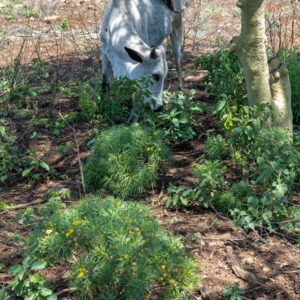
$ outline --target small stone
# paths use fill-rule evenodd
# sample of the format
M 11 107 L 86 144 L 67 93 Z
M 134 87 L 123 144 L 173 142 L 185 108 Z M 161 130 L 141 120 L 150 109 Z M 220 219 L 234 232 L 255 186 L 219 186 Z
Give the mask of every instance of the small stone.
M 270 272 L 270 268 L 268 267 L 263 267 L 263 271 L 266 273 Z

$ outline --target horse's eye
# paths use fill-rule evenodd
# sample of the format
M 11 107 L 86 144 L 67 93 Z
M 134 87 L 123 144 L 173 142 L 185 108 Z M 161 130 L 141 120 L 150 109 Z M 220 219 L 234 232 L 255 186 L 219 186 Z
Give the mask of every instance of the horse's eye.
M 158 82 L 160 79 L 160 75 L 158 74 L 153 74 L 152 76 L 154 80 Z

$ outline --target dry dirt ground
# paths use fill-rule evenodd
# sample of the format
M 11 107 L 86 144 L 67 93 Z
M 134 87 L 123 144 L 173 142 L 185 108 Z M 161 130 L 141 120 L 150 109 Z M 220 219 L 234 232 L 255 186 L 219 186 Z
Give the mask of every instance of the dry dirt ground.
M 300 299 L 300 252 L 298 247 L 285 236 L 253 233 L 246 235 L 238 228 L 234 228 L 228 218 L 213 211 L 197 207 L 184 211 L 171 211 L 166 209 L 160 198 L 164 198 L 169 181 L 190 187 L 196 184 L 192 172 L 195 161 L 203 152 L 204 134 L 207 129 L 215 128 L 216 122 L 210 114 L 204 112 L 199 118 L 198 137 L 188 143 L 181 145 L 171 145 L 175 155 L 175 167 L 162 177 L 156 189 L 149 193 L 146 202 L 151 205 L 160 223 L 173 232 L 181 236 L 187 247 L 187 251 L 191 252 L 202 261 L 200 271 L 202 279 L 200 288 L 190 299 L 223 299 L 220 291 L 230 285 L 235 285 L 245 290 L 244 299 Z M 0 66 L 6 68 L 17 56 L 24 65 L 34 56 L 48 62 L 51 79 L 59 81 L 77 80 L 82 78 L 82 70 L 88 68 L 87 76 L 96 76 L 100 63 L 100 45 L 98 37 L 105 1 L 92 1 L 88 0 L 74 1 L 48 0 L 40 1 L 16 1 L 11 10 L 2 10 L 13 1 L 4 0 L 0 2 L 0 32 L 5 34 L 0 34 Z M 46 200 L 51 189 L 68 188 L 71 192 L 71 199 L 65 202 L 70 205 L 76 202 L 82 195 L 79 173 L 77 148 L 72 146 L 66 157 L 57 152 L 57 147 L 75 139 L 72 128 L 66 126 L 61 134 L 55 138 L 37 125 L 20 123 L 17 118 L 11 117 L 9 121 L 16 124 L 19 144 L 26 148 L 33 147 L 51 167 L 52 171 L 50 176 L 36 182 L 25 181 L 20 177 L 0 187 L 0 202 L 19 204 L 28 203 L 38 199 Z M 201 81 L 206 71 L 194 72 L 192 62 L 195 57 L 215 51 L 217 37 L 228 41 L 239 32 L 239 12 L 234 5 L 235 1 L 222 0 L 200 1 L 190 1 L 191 5 L 186 14 L 184 67 L 185 73 L 185 88 L 197 88 L 195 100 L 207 104 L 213 103 L 214 99 L 202 89 Z M 12 276 L 6 272 L 9 267 L 22 261 L 20 254 L 20 244 L 15 238 L 15 233 L 25 237 L 30 228 L 15 220 L 18 210 L 0 212 L 0 263 L 5 266 L 0 272 L 0 288 L 12 282 Z M 55 100 L 48 103 L 46 98 L 38 99 L 35 110 L 37 114 L 49 113 L 52 117 L 61 113 L 79 110 L 75 100 L 67 97 L 60 91 L 56 90 L 47 95 Z M 287 23 L 287 34 L 282 35 L 281 43 L 300 43 L 299 34 L 299 22 L 294 26 L 294 36 L 291 35 L 291 16 L 293 11 L 283 6 L 290 1 L 279 1 L 273 0 L 268 2 L 274 14 L 285 13 L 290 17 L 284 19 Z M 48 280 L 52 282 L 59 299 L 74 299 L 67 289 L 67 283 L 63 278 L 65 266 L 51 268 L 45 275 Z M 89 153 L 86 144 L 92 138 L 85 133 L 93 127 L 89 123 L 78 122 L 73 125 L 79 143 L 80 159 L 84 162 Z M 39 17 L 23 17 L 24 2 L 29 4 L 29 10 L 39 12 Z M 174 89 L 172 78 L 173 62 L 169 59 L 170 75 L 166 83 L 166 89 Z M 30 139 L 32 129 L 36 130 L 42 138 L 35 140 Z M 68 26 L 63 32 L 58 28 L 66 18 Z M 159 292 L 153 290 L 152 299 L 161 299 Z M 296 19 L 299 21 L 299 6 L 296 9 Z M 273 40 L 275 46 L 281 41 Z M 194 8 L 202 8 L 199 12 Z

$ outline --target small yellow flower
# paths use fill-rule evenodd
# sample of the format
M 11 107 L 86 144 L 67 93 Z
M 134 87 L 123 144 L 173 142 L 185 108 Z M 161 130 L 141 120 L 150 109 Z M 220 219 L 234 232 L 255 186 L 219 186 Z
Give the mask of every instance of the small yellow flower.
M 97 139 L 98 142 L 100 140 L 100 136 L 98 136 Z
M 124 259 L 128 259 L 129 257 L 129 255 L 127 253 L 124 257 L 126 258 Z
M 46 230 L 46 234 L 48 235 L 52 233 L 52 230 L 50 229 L 48 230 Z
M 158 135 L 158 132 L 154 132 L 153 135 L 156 135 L 154 136 Z
M 110 162 L 112 158 L 110 157 L 108 159 Z
M 76 226 L 80 224 L 80 221 L 74 221 L 73 224 L 74 225 Z
M 77 277 L 80 278 L 84 276 L 84 273 L 82 272 L 80 272 Z
M 70 229 L 70 234 L 71 234 L 75 231 L 73 229 Z
M 136 266 L 136 262 L 133 262 L 132 265 L 135 266 Z
M 120 261 L 123 261 L 123 258 L 120 258 Z
M 66 233 L 66 237 L 67 237 L 71 234 L 69 233 L 70 232 Z
M 158 151 L 161 151 L 161 148 L 159 148 Z
M 160 267 L 164 270 L 166 266 L 164 265 L 163 265 Z
M 147 147 L 147 151 L 150 151 L 152 149 L 149 147 Z

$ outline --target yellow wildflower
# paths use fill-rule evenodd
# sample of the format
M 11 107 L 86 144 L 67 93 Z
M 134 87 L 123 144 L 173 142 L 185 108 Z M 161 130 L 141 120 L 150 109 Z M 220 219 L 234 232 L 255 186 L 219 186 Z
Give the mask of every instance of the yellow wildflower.
M 48 230 L 46 230 L 46 234 L 48 235 L 52 233 L 52 230 L 50 229 Z
M 84 276 L 84 273 L 82 272 L 80 272 L 77 277 L 80 278 Z
M 127 253 L 124 257 L 126 258 L 124 259 L 128 259 L 129 257 L 129 255 Z
M 165 265 L 163 265 L 160 267 L 164 270 L 165 269 Z
M 76 226 L 80 224 L 80 221 L 74 221 L 73 224 L 74 225 Z
M 154 132 L 153 135 L 156 135 L 154 136 L 158 135 L 158 132 Z
M 150 151 L 152 149 L 149 147 L 147 147 L 147 151 Z

